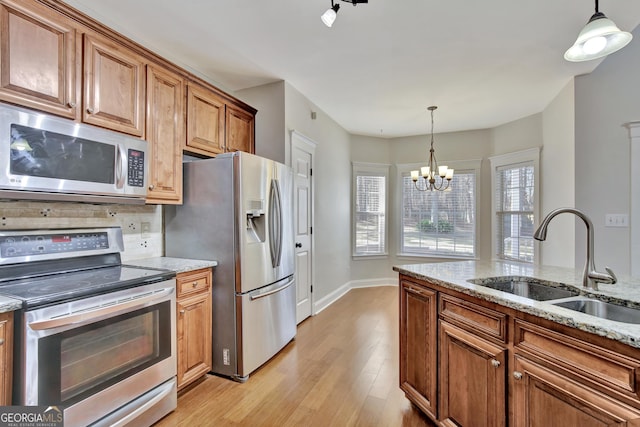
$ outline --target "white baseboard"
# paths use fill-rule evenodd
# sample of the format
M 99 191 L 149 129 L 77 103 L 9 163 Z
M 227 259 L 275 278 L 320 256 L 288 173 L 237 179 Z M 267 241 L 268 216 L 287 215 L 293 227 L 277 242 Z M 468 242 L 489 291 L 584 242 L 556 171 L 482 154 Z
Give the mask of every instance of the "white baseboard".
M 352 289 L 361 288 L 387 286 L 398 286 L 398 277 L 393 278 L 369 279 L 351 281 L 341 286 L 320 300 L 314 302 L 313 307 L 314 305 L 313 315 L 317 314 L 338 300 Z

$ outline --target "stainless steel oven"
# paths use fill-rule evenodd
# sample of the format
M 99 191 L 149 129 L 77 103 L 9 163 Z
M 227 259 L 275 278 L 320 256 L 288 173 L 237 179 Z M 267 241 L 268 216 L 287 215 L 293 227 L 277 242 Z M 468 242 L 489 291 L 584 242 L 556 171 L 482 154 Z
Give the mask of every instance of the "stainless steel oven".
M 118 250 L 122 243 L 120 228 L 92 229 L 0 232 L 0 293 L 23 300 L 23 308 L 16 317 L 16 342 L 14 386 L 14 405 L 55 405 L 63 407 L 65 427 L 95 425 L 143 426 L 150 425 L 175 408 L 177 401 L 176 383 L 175 280 L 173 272 L 121 265 Z

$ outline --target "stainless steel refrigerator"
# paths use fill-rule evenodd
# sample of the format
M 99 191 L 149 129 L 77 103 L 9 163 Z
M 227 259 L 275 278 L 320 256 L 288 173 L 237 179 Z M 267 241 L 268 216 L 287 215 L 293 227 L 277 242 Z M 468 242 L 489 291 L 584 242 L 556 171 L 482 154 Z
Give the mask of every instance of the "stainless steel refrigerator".
M 167 256 L 217 260 L 218 264 L 214 270 L 212 288 L 212 372 L 245 382 L 249 374 L 267 361 L 296 336 L 293 215 L 293 174 L 290 168 L 274 161 L 243 152 L 221 154 L 212 159 L 184 162 L 184 200 L 181 206 L 165 206 L 165 251 Z

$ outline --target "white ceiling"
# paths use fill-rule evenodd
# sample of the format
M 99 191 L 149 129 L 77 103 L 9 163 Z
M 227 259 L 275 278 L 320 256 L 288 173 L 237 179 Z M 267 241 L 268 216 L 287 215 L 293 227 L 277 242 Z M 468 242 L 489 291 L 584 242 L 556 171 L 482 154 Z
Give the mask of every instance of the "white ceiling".
M 594 11 L 594 0 L 375 0 L 357 6 L 341 1 L 337 19 L 331 29 L 323 25 L 319 17 L 331 4 L 331 0 L 102 0 L 67 0 L 68 3 L 177 64 L 207 78 L 229 92 L 284 79 L 351 133 L 387 137 L 421 134 L 430 132 L 429 105 L 436 105 L 435 132 L 489 128 L 542 111 L 573 76 L 591 72 L 600 61 L 569 63 L 562 56 Z M 623 30 L 632 31 L 640 22 L 640 0 L 603 0 L 599 8 Z M 640 43 L 639 36 L 630 43 Z

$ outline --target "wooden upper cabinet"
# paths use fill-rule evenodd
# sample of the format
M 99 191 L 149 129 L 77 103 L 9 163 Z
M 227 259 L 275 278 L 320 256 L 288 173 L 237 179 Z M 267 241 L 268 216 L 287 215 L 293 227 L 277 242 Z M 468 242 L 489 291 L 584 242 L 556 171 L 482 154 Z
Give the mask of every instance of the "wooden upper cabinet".
M 243 151 L 251 153 L 255 153 L 254 142 L 254 127 L 255 119 L 254 115 L 233 106 L 227 104 L 226 113 L 226 151 Z
M 84 91 L 82 120 L 88 123 L 137 136 L 144 137 L 145 125 L 144 121 L 145 89 L 145 60 L 133 52 L 99 35 L 86 33 L 84 37 Z
M 184 141 L 184 81 L 182 77 L 167 70 L 149 65 L 147 69 L 147 133 L 149 164 L 147 203 L 154 203 L 177 204 L 182 203 L 182 148 Z
M 197 154 L 213 156 L 225 152 L 225 105 L 223 100 L 218 97 L 212 92 L 199 86 L 189 84 L 187 90 L 188 94 L 187 99 L 187 135 L 186 139 L 185 150 Z
M 21 3 L 3 0 L 0 4 L 0 100 L 17 104 L 73 119 L 78 119 L 81 73 L 81 44 L 71 23 L 53 12 L 34 3 L 27 8 Z

